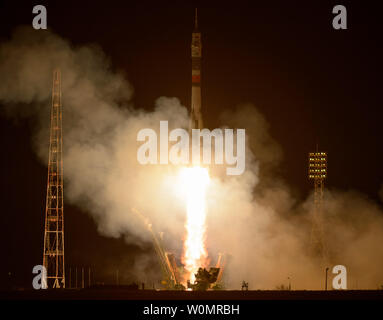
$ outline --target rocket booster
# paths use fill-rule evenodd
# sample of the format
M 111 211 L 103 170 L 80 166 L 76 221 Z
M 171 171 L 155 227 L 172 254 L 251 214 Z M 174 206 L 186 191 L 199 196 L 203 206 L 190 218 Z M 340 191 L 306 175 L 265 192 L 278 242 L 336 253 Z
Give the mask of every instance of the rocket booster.
M 190 131 L 193 129 L 202 129 L 203 127 L 201 109 L 201 61 L 202 51 L 201 38 L 201 34 L 198 30 L 198 24 L 197 9 L 195 9 L 195 23 L 194 30 L 192 34 L 191 50 L 192 64 L 192 85 L 191 106 Z

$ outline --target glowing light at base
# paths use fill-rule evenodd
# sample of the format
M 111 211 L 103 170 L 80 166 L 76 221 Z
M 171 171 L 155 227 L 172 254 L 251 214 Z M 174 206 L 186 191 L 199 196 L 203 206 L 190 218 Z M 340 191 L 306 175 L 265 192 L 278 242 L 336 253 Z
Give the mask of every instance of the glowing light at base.
M 180 177 L 182 186 L 186 194 L 187 217 L 185 226 L 186 228 L 186 237 L 184 241 L 184 251 L 182 261 L 186 270 L 185 279 L 193 283 L 195 279 L 195 274 L 198 270 L 199 267 L 205 267 L 207 263 L 207 256 L 208 256 L 205 244 L 206 234 L 206 194 L 210 179 L 207 169 L 196 166 L 182 169 Z

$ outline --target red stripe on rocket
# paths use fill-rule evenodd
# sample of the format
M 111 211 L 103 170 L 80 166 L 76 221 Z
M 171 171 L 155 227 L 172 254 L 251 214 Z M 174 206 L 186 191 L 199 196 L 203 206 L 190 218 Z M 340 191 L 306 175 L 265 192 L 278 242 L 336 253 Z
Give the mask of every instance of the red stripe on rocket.
M 200 83 L 200 75 L 192 75 L 192 82 L 195 83 Z

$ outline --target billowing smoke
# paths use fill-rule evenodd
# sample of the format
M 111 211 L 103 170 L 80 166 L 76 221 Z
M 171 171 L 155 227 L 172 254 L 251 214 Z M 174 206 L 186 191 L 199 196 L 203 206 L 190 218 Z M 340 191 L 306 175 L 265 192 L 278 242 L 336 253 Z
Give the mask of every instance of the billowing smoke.
M 131 104 L 133 90 L 123 74 L 114 71 L 111 64 L 100 49 L 93 45 L 76 47 L 51 32 L 35 32 L 29 27 L 16 30 L 11 40 L 0 45 L 0 98 L 6 114 L 11 117 L 32 117 L 37 120 L 33 143 L 40 160 L 46 165 L 49 136 L 49 122 L 52 70 L 57 67 L 61 68 L 63 99 L 65 197 L 72 203 L 86 210 L 94 218 L 102 235 L 114 237 L 124 236 L 128 243 L 144 246 L 151 242 L 151 235 L 140 218 L 130 210 L 135 207 L 151 222 L 157 231 L 163 231 L 165 246 L 180 255 L 184 234 L 185 204 L 177 194 L 174 183 L 179 168 L 171 165 L 140 165 L 137 160 L 137 134 L 140 129 L 152 128 L 159 132 L 159 120 L 169 120 L 169 129 L 188 126 L 188 111 L 177 98 L 158 97 L 152 112 L 145 112 Z M 246 105 L 221 115 L 221 124 L 230 128 L 246 128 L 247 135 L 246 172 L 240 176 L 228 176 L 215 169 L 208 195 L 208 246 L 211 264 L 215 263 L 218 252 L 229 254 L 225 277 L 228 288 L 238 288 L 243 280 L 249 281 L 251 289 L 272 289 L 291 280 L 294 289 L 306 289 L 323 288 L 324 270 L 319 258 L 312 255 L 309 251 L 312 208 L 312 197 L 300 204 L 291 196 L 287 184 L 274 173 L 282 157 L 282 149 L 270 136 L 267 122 L 254 106 Z M 370 288 L 374 289 L 383 282 L 383 252 L 380 248 L 383 238 L 383 215 L 378 205 L 358 193 L 327 191 L 324 212 L 324 226 L 331 265 L 344 264 L 349 272 L 349 287 Z M 137 280 L 145 276 L 138 273 L 154 261 L 151 257 L 139 256 L 135 265 Z
M 211 188 L 209 219 L 209 235 L 210 243 L 215 254 L 217 249 L 232 255 L 228 262 L 230 272 L 226 273 L 226 279 L 230 287 L 238 287 L 243 280 L 250 281 L 250 286 L 255 289 L 274 289 L 283 285 L 286 289 L 290 281 L 294 289 L 324 289 L 325 267 L 330 267 L 330 273 L 334 265 L 345 265 L 348 272 L 348 288 L 357 289 L 376 288 L 382 284 L 383 250 L 379 249 L 383 236 L 383 215 L 380 207 L 366 196 L 357 192 L 333 190 L 325 190 L 325 195 L 322 220 L 324 233 L 323 240 L 326 245 L 328 258 L 326 262 L 312 253 L 311 240 L 313 205 L 313 194 L 304 203 L 294 199 L 287 185 L 275 172 L 282 157 L 281 149 L 269 134 L 267 122 L 257 109 L 250 105 L 244 105 L 222 115 L 222 122 L 232 127 L 245 127 L 249 136 L 250 159 L 256 163 L 247 163 L 248 169 L 244 175 L 234 178 L 230 177 Z M 329 287 L 333 276 L 330 275 Z

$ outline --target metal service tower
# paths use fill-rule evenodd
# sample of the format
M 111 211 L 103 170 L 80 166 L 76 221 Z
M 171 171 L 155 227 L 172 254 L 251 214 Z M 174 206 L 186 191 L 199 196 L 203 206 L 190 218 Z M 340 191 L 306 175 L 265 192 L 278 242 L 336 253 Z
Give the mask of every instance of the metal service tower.
M 60 70 L 54 70 L 53 75 L 52 100 L 51 113 L 49 154 L 48 167 L 48 175 L 46 201 L 44 243 L 43 264 L 46 269 L 47 282 L 46 284 L 47 288 L 65 288 L 64 239 L 64 223 L 63 200 L 63 171 L 62 148 L 62 114 L 61 91 L 61 74 Z
M 324 260 L 327 259 L 327 255 L 323 233 L 322 215 L 322 211 L 324 190 L 324 182 L 327 176 L 327 152 L 319 152 L 317 151 L 309 153 L 308 158 L 309 165 L 308 172 L 308 178 L 314 181 L 314 211 L 312 224 L 311 243 L 314 250 L 321 255 Z

